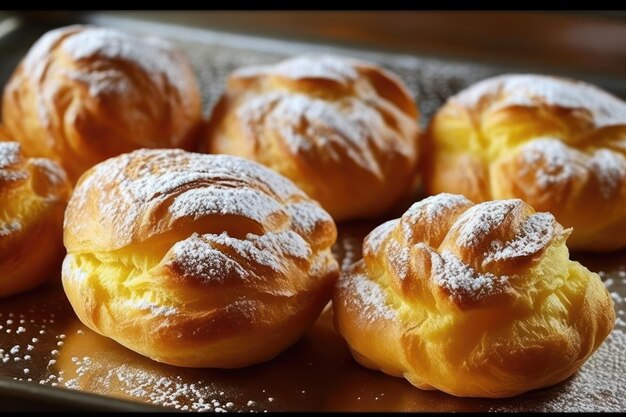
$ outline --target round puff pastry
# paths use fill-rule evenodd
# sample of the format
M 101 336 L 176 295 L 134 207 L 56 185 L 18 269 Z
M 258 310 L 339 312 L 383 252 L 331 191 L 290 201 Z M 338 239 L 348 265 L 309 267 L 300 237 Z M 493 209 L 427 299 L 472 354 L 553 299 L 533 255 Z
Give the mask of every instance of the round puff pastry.
M 442 192 L 460 193 L 477 202 L 495 199 L 520 198 L 538 210 L 551 212 L 564 227 L 574 227 L 568 245 L 573 250 L 608 251 L 626 247 L 626 103 L 594 86 L 573 80 L 535 75 L 504 75 L 480 82 L 449 99 L 432 120 L 428 136 L 429 157 L 425 163 L 425 186 L 430 195 Z
M 22 153 L 20 144 L 16 142 L 0 142 L 0 298 L 33 288 L 55 275 L 51 272 L 59 266 L 63 254 L 62 235 L 63 214 L 72 188 L 63 170 L 55 163 L 47 159 L 39 158 L 25 158 Z M 3 135 L 0 127 L 0 137 Z
M 570 259 L 565 242 L 571 230 L 562 228 L 550 213 L 538 213 L 519 199 L 486 202 L 476 205 L 460 195 L 441 194 L 415 203 L 401 218 L 387 222 L 372 231 L 364 240 L 363 259 L 353 264 L 338 282 L 333 302 L 336 328 L 348 343 L 355 359 L 363 365 L 396 376 L 403 376 L 416 387 L 423 389 L 438 389 L 457 396 L 470 397 L 507 397 L 560 382 L 573 374 L 600 345 L 613 328 L 615 317 L 612 301 L 599 276 Z
M 371 217 L 383 213 L 415 188 L 418 151 L 418 110 L 410 93 L 399 78 L 375 64 L 332 56 L 298 56 L 275 65 L 242 68 L 230 76 L 226 92 L 214 110 L 202 148 L 204 152 L 232 154 L 258 161 L 291 179 L 310 196 L 318 201 L 337 220 Z
M 192 147 L 202 122 L 201 97 L 195 76 L 186 57 L 166 41 L 156 38 L 140 38 L 110 29 L 76 25 L 52 30 L 40 38 L 33 46 L 17 68 L 5 88 L 3 99 L 3 120 L 14 139 L 22 143 L 26 155 L 50 158 L 60 162 L 74 183 L 86 169 L 107 158 L 139 148 Z
M 67 251 L 62 273 L 64 289 L 78 317 L 91 329 L 157 361 L 180 366 L 232 368 L 245 366 L 272 358 L 297 340 L 315 320 L 330 299 L 338 273 L 338 266 L 330 251 L 337 234 L 333 218 L 287 179 L 256 163 L 232 156 L 189 153 L 181 150 L 139 150 L 102 162 L 85 173 L 79 181 L 66 210 L 64 240 Z

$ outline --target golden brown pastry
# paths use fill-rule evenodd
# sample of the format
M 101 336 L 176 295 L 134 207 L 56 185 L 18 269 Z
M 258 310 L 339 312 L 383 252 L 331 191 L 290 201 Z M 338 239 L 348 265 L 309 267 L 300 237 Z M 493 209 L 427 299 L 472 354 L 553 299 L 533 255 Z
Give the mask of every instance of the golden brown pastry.
M 60 162 L 73 182 L 89 167 L 107 158 L 139 148 L 181 147 L 190 149 L 202 120 L 201 100 L 196 78 L 186 57 L 169 43 L 157 38 L 140 38 L 114 30 L 89 26 L 75 25 L 52 30 L 38 40 L 19 65 L 4 90 L 3 103 L 3 121 L 14 139 L 22 143 L 26 155 L 47 157 Z
M 95 331 L 157 361 L 180 366 L 232 368 L 245 366 L 272 358 L 297 340 L 315 320 L 330 299 L 339 268 L 329 249 L 336 239 L 336 227 L 331 217 L 286 178 L 256 163 L 232 156 L 196 154 L 178 150 L 139 150 L 99 163 L 81 177 L 69 203 L 65 218 L 64 241 L 68 252 L 63 265 L 63 285 L 69 299 L 80 320 Z
M 520 198 L 538 210 L 551 212 L 564 227 L 574 227 L 568 245 L 573 250 L 608 251 L 626 247 L 626 103 L 594 86 L 574 80 L 536 75 L 505 75 L 482 81 L 454 96 L 436 114 L 429 129 L 428 156 L 425 160 L 425 187 L 430 194 L 445 192 L 462 194 L 477 202 L 495 199 Z
M 206 152 L 232 154 L 258 161 L 291 179 L 310 196 L 318 201 L 337 220 L 371 217 L 382 214 L 414 189 L 418 154 L 418 110 L 410 93 L 399 78 L 374 64 L 331 56 L 298 56 L 275 65 L 242 68 L 230 75 L 226 92 L 214 110 L 201 149 Z
M 461 195 L 439 194 L 416 203 L 399 219 L 389 221 L 374 229 L 364 240 L 363 259 L 355 263 L 338 281 L 333 301 L 336 328 L 347 341 L 355 359 L 363 365 L 396 376 L 403 376 L 416 387 L 423 389 L 438 389 L 457 396 L 470 397 L 506 397 L 558 383 L 573 374 L 600 345 L 613 328 L 615 317 L 612 300 L 599 277 L 577 262 L 570 261 L 565 242 L 572 229 L 565 229 L 548 213 L 538 213 L 519 199 L 492 201 L 476 205 Z
M 20 143 L 15 142 L 0 142 L 0 298 L 33 288 L 54 276 L 54 270 L 58 268 L 63 254 L 62 234 L 63 213 L 72 188 L 65 174 L 56 163 L 44 158 L 26 158 L 22 155 Z M 4 134 L 0 126 L 0 137 Z

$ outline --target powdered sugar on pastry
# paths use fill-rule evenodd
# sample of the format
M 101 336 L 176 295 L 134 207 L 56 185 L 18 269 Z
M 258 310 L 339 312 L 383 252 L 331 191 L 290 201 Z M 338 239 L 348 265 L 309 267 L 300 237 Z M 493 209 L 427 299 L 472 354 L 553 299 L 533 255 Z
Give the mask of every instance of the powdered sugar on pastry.
M 392 319 L 396 318 L 396 312 L 386 303 L 386 296 L 379 285 L 362 274 L 356 274 L 346 278 L 345 276 L 339 281 L 339 285 L 354 290 L 357 297 L 357 301 L 362 309 L 362 317 L 369 322 L 373 322 L 381 318 Z
M 509 277 L 505 276 L 497 276 L 488 272 L 482 274 L 463 262 L 455 255 L 449 251 L 445 250 L 440 254 L 428 248 L 431 255 L 432 269 L 432 275 L 435 283 L 449 292 L 451 298 L 456 301 L 463 301 L 468 299 L 472 301 L 478 301 L 488 296 L 501 293 Z M 427 246 L 420 243 L 417 245 Z
M 382 245 L 387 238 L 390 233 L 394 230 L 399 223 L 400 219 L 395 219 L 386 222 L 376 227 L 373 231 L 369 233 L 365 240 L 366 244 L 365 244 L 363 249 L 364 253 L 377 254 L 381 249 Z
M 613 150 L 593 148 L 586 151 L 570 147 L 560 140 L 555 138 L 539 138 L 523 144 L 519 151 L 525 164 L 519 174 L 524 175 L 530 173 L 535 176 L 537 185 L 543 189 L 547 189 L 555 185 L 567 183 L 574 180 L 584 180 L 591 176 L 596 178 L 602 196 L 607 199 L 612 198 L 620 189 L 626 176 L 626 158 L 621 154 Z
M 178 66 L 172 65 L 172 60 L 175 60 L 176 52 L 169 43 L 153 38 L 139 38 L 111 29 L 94 27 L 69 36 L 62 41 L 62 49 L 75 60 L 90 59 L 101 57 L 112 60 L 123 60 L 141 66 L 147 74 L 155 78 L 165 76 L 169 84 L 177 87 L 181 92 L 186 90 L 186 77 L 182 77 L 178 72 Z M 94 91 L 107 89 L 95 86 Z M 103 76 L 104 82 L 108 82 L 108 78 Z M 101 77 L 107 73 L 100 73 Z M 97 79 L 90 80 L 97 83 Z
M 2 223 L 0 223 L 0 237 L 4 237 L 9 236 L 14 233 L 18 232 L 22 229 L 22 225 L 19 221 L 14 219 L 8 222 Z
M 545 105 L 561 107 L 567 109 L 584 109 L 589 111 L 596 127 L 620 125 L 626 124 L 626 104 L 610 94 L 592 85 L 570 79 L 528 74 L 530 75 L 504 75 L 487 79 L 476 84 L 450 99 L 466 107 L 472 108 L 478 106 L 482 99 L 490 96 L 495 97 L 490 109 L 495 110 L 515 106 L 533 106 L 544 101 Z
M 523 205 L 521 200 L 516 199 L 514 200 L 503 200 L 486 202 L 472 207 L 463 213 L 457 220 L 452 228 L 459 228 L 456 244 L 462 247 L 473 247 L 478 245 L 494 230 L 501 226 L 507 216 L 515 209 Z
M 167 207 L 172 222 L 181 219 L 196 220 L 209 215 L 229 215 L 240 216 L 260 222 L 275 214 L 285 214 L 285 203 L 288 198 L 304 198 L 304 194 L 281 176 L 254 163 L 240 158 L 221 155 L 205 155 L 189 153 L 179 150 L 163 150 L 157 153 L 149 150 L 139 150 L 104 162 L 96 167 L 91 175 L 77 187 L 71 205 L 78 205 L 81 211 L 96 197 L 105 223 L 118 225 L 120 248 L 128 243 L 134 231 L 141 227 L 143 212 L 152 207 L 155 211 L 161 206 Z M 320 207 L 306 206 L 312 213 L 309 217 L 323 218 Z M 146 157 L 145 163 L 138 165 L 135 161 L 142 156 Z M 151 233 L 157 232 L 151 227 Z M 99 189 L 95 194 L 92 189 Z
M 277 75 L 294 79 L 319 78 L 330 80 L 344 84 L 354 81 L 358 76 L 358 74 L 352 65 L 349 65 L 349 60 L 328 55 L 321 55 L 317 56 L 305 55 L 286 60 L 274 66 L 255 66 L 243 68 L 234 72 L 234 75 L 240 77 L 248 77 L 262 75 Z
M 428 222 L 432 222 L 449 211 L 454 209 L 472 204 L 465 196 L 446 193 L 441 193 L 434 196 L 428 197 L 414 204 L 403 214 L 402 219 L 403 231 L 407 240 L 413 239 L 414 232 L 412 227 L 421 220 Z
M 21 145 L 17 142 L 0 142 L 0 169 L 8 168 L 18 163 L 20 159 Z
M 371 128 L 381 117 L 370 108 L 357 102 L 352 103 L 353 110 L 347 113 L 341 112 L 331 102 L 294 93 L 271 92 L 252 98 L 237 110 L 238 116 L 254 137 L 254 126 L 264 125 L 267 130 L 278 132 L 293 154 L 314 152 L 318 157 L 339 163 L 347 157 L 357 165 L 378 176 L 382 175 L 380 166 L 372 151 L 375 147 L 383 147 L 370 133 L 378 130 Z
M 491 250 L 485 254 L 485 263 L 514 259 L 535 254 L 543 250 L 551 241 L 556 233 L 555 226 L 556 222 L 553 215 L 549 213 L 537 213 L 526 218 L 512 240 L 505 242 L 498 240 L 491 241 Z

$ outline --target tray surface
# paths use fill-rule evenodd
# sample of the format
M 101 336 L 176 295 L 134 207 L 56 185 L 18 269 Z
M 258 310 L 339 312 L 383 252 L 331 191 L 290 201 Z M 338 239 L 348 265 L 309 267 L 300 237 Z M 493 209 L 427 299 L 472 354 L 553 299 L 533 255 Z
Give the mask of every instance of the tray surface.
M 50 283 L 40 289 L 0 301 L 0 393 L 5 382 L 21 381 L 84 392 L 187 411 L 550 411 L 621 411 L 626 405 L 626 251 L 605 255 L 573 254 L 574 258 L 601 275 L 613 298 L 618 316 L 615 329 L 605 342 L 575 376 L 557 386 L 505 400 L 466 399 L 453 397 L 440 392 L 418 390 L 405 381 L 363 368 L 353 361 L 344 343 L 334 330 L 332 323 L 332 310 L 328 307 L 304 338 L 278 357 L 266 363 L 238 370 L 185 369 L 156 363 L 92 332 L 79 322 L 65 297 L 56 272 Z M 169 25 L 120 19 L 104 15 L 93 15 L 87 20 L 98 24 L 164 36 L 176 42 L 189 56 L 200 80 L 207 113 L 219 96 L 229 72 L 240 66 L 273 62 L 296 53 L 325 51 L 378 61 L 401 76 L 416 96 L 425 122 L 449 95 L 480 79 L 503 71 L 495 67 L 384 53 L 360 51 L 253 38 Z M 49 27 L 25 25 L 0 38 L 0 85 L 4 84 L 14 67 L 35 39 Z M 360 258 L 362 238 L 382 220 L 339 225 L 340 235 L 334 250 L 343 267 Z

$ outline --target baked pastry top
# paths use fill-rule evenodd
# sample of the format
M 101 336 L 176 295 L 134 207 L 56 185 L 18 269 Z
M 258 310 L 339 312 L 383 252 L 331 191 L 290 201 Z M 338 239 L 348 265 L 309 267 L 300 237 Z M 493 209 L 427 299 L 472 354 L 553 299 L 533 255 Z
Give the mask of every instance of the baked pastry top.
M 110 337 L 129 348 L 158 361 L 181 366 L 230 368 L 245 366 L 272 358 L 297 340 L 315 320 L 330 299 L 339 268 L 329 249 L 336 239 L 336 227 L 331 217 L 286 178 L 256 163 L 232 156 L 189 153 L 181 150 L 139 150 L 104 161 L 86 172 L 77 185 L 66 211 L 64 241 L 68 252 L 63 267 L 63 285 L 70 302 L 82 322 L 100 334 Z
M 25 158 L 22 153 L 20 143 L 0 141 L 0 297 L 7 296 L 33 288 L 56 275 L 53 271 L 60 265 L 63 251 L 62 238 L 62 226 L 64 210 L 71 191 L 71 187 L 65 173 L 56 163 L 44 158 Z M 0 138 L 4 135 L 0 126 Z
M 520 198 L 538 210 L 551 212 L 563 226 L 574 228 L 568 244 L 571 249 L 593 251 L 606 251 L 626 247 L 626 103 L 598 88 L 579 81 L 539 75 L 505 75 L 484 80 L 450 98 L 434 117 L 429 129 L 424 176 L 425 185 L 429 195 L 443 192 L 460 193 L 477 202 L 495 199 Z
M 565 229 L 548 213 L 538 213 L 519 199 L 493 201 L 475 204 L 461 195 L 439 194 L 416 203 L 400 218 L 384 223 L 372 231 L 364 240 L 363 258 L 343 273 L 337 284 L 333 301 L 336 328 L 346 340 L 356 360 L 363 365 L 396 376 L 402 376 L 418 388 L 438 389 L 457 396 L 472 397 L 507 397 L 560 382 L 573 374 L 600 345 L 613 328 L 615 315 L 611 298 L 599 277 L 577 262 L 571 261 L 565 243 L 572 229 Z
M 409 91 L 397 76 L 372 63 L 326 55 L 306 55 L 289 59 L 274 65 L 240 68 L 229 77 L 226 92 L 213 111 L 201 149 L 206 152 L 238 155 L 262 163 L 291 179 L 310 196 L 318 201 L 337 221 L 380 215 L 412 191 L 417 178 L 418 140 L 418 109 Z
M 195 75 L 185 55 L 168 42 L 155 37 L 142 38 L 111 29 L 80 25 L 74 25 L 49 31 L 36 42 L 18 66 L 5 87 L 3 99 L 3 121 L 14 140 L 21 142 L 27 156 L 47 157 L 58 161 L 65 169 L 73 182 L 89 167 L 107 158 L 139 148 L 192 147 L 202 121 L 201 98 Z

